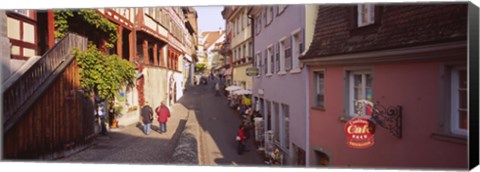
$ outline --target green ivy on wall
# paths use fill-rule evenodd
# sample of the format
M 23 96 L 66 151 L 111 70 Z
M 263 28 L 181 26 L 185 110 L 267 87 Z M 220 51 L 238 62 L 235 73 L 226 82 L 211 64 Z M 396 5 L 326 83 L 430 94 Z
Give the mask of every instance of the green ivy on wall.
M 81 80 L 80 82 L 81 86 L 87 94 L 95 90 L 96 90 L 101 100 L 109 100 L 115 97 L 118 93 L 121 87 L 127 85 L 133 85 L 134 80 L 135 76 L 135 68 L 133 64 L 127 60 L 121 59 L 116 55 L 109 55 L 104 53 L 97 49 L 94 45 L 90 44 L 88 50 L 83 52 L 78 50 L 74 50 L 74 56 L 76 59 L 79 67 Z
M 55 37 L 58 38 L 64 37 L 69 30 L 68 19 L 72 18 L 76 16 L 80 16 L 82 20 L 107 34 L 109 38 L 106 45 L 107 48 L 114 48 L 114 43 L 118 40 L 117 33 L 117 25 L 111 22 L 96 11 L 89 9 L 84 9 L 75 12 L 67 10 L 56 10 L 55 13 L 55 25 L 54 23 L 56 29 L 55 33 Z

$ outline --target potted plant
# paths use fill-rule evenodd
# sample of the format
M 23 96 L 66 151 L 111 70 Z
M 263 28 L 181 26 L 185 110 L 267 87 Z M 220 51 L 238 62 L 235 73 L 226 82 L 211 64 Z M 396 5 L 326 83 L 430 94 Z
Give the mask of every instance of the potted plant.
M 111 115 L 112 119 L 111 117 L 110 124 L 111 128 L 118 128 L 118 117 L 119 119 L 122 115 L 123 106 L 119 105 L 115 105 L 115 107 L 114 105 L 112 109 L 111 107 Z

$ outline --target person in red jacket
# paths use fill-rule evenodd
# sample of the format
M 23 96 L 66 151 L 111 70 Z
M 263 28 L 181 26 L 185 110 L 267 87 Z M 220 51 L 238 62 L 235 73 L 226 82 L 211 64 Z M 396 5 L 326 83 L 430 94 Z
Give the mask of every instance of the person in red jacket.
M 242 154 L 245 148 L 245 139 L 246 139 L 244 131 L 244 127 L 245 126 L 241 125 L 240 124 L 239 129 L 237 132 L 237 137 L 238 147 L 237 152 L 238 154 Z
M 160 133 L 165 133 L 167 128 L 166 124 L 170 116 L 170 112 L 168 108 L 164 103 L 164 101 L 162 101 L 159 107 L 156 108 L 156 114 L 157 112 L 158 119 L 157 119 L 159 123 Z

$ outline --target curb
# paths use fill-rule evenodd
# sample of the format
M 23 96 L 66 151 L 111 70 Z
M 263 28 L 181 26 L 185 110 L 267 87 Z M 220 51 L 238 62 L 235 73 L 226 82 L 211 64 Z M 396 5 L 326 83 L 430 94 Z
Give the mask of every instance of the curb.
M 191 110 L 189 110 L 188 113 L 187 118 L 187 122 L 184 129 L 181 134 L 171 159 L 171 163 L 178 164 L 193 164 L 197 165 L 199 164 L 198 155 L 198 128 L 197 121 L 195 115 L 196 114 L 191 114 Z

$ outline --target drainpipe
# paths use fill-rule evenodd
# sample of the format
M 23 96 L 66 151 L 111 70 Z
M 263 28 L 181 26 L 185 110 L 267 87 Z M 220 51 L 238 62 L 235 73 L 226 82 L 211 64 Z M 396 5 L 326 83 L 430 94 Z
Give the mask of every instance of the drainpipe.
M 251 37 L 252 47 L 250 49 L 251 54 L 252 58 L 252 67 L 256 67 L 255 64 L 255 54 L 254 56 L 255 38 L 254 27 L 253 27 L 255 22 L 254 17 L 251 15 L 250 14 L 253 8 L 254 7 L 250 7 L 250 8 L 247 13 L 247 16 L 251 21 L 250 27 L 251 31 Z M 254 81 L 254 76 L 252 76 L 252 95 L 254 91 L 254 84 L 253 79 Z M 252 102 L 252 109 L 254 104 L 255 103 L 257 102 L 252 101 Z M 254 100 L 252 96 L 251 100 Z
M 309 167 L 310 165 L 310 141 L 309 143 L 310 137 L 310 132 L 309 130 L 310 126 L 309 122 L 310 117 L 310 113 L 309 104 L 310 104 L 309 91 L 309 70 L 307 65 L 305 65 L 304 70 L 306 70 L 303 75 L 307 84 L 305 85 L 306 105 L 306 127 L 306 148 L 305 153 L 306 151 L 305 157 L 306 155 L 305 162 L 306 167 Z

